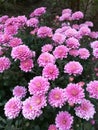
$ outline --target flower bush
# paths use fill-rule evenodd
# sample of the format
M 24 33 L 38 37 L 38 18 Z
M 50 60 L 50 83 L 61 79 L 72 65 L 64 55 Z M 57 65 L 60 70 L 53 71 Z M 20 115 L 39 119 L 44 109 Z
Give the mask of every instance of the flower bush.
M 91 126 L 88 129 L 93 129 L 93 125 L 95 120 L 96 106 L 96 99 L 98 99 L 98 67 L 97 63 L 98 53 L 98 42 L 97 40 L 98 36 L 98 32 L 92 31 L 93 23 L 90 21 L 82 22 L 84 15 L 81 11 L 74 12 L 70 9 L 65 9 L 62 11 L 62 15 L 57 17 L 57 19 L 53 21 L 55 26 L 49 27 L 46 25 L 44 20 L 46 11 L 46 7 L 41 7 L 36 9 L 31 13 L 29 19 L 25 16 L 12 17 L 4 16 L 0 17 L 0 72 L 3 77 L 8 77 L 3 81 L 10 80 L 10 84 L 8 81 L 7 85 L 11 84 L 10 85 L 7 91 L 12 91 L 13 96 L 10 99 L 11 93 L 8 97 L 6 102 L 4 106 L 4 110 L 5 116 L 9 119 L 13 121 L 11 126 L 8 128 L 16 130 L 17 128 L 21 130 L 31 129 L 38 130 L 80 130 L 87 129 L 87 126 Z M 13 84 L 10 78 L 15 79 Z

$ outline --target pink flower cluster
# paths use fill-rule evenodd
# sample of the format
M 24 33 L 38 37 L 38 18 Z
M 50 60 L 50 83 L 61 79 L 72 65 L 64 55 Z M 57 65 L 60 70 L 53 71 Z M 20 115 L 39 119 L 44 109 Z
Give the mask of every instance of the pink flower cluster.
M 22 71 L 27 72 L 31 74 L 32 78 L 30 78 L 27 86 L 28 89 L 21 85 L 17 85 L 13 90 L 13 97 L 5 104 L 4 109 L 5 114 L 9 119 L 13 119 L 19 116 L 20 111 L 24 118 L 31 120 L 34 120 L 41 115 L 43 116 L 45 107 L 52 109 L 55 109 L 57 114 L 55 120 L 55 124 L 51 120 L 48 130 L 71 130 L 73 124 L 76 116 L 83 119 L 87 120 L 93 119 L 96 112 L 94 106 L 90 100 L 90 98 L 98 99 L 98 81 L 95 76 L 95 80 L 91 81 L 90 80 L 92 76 L 91 72 L 87 72 L 91 74 L 90 75 L 86 72 L 88 69 L 89 63 L 92 63 L 92 59 L 95 64 L 95 60 L 93 60 L 93 55 L 97 60 L 98 56 L 98 42 L 97 40 L 98 36 L 98 32 L 93 32 L 90 27 L 93 27 L 93 23 L 90 21 L 85 22 L 81 24 L 74 24 L 79 20 L 83 18 L 84 14 L 80 11 L 74 12 L 70 9 L 63 9 L 61 16 L 57 16 L 59 24 L 59 28 L 51 28 L 47 26 L 40 26 L 40 16 L 46 13 L 46 7 L 41 7 L 36 9 L 30 14 L 30 18 L 28 20 L 25 16 L 11 17 L 5 16 L 0 18 L 0 46 L 1 44 L 0 51 L 0 73 L 3 73 L 4 71 L 9 69 L 11 65 L 11 61 L 14 62 L 19 61 L 20 72 Z M 30 33 L 33 38 L 38 40 L 39 44 L 41 40 L 40 49 L 38 45 L 38 50 L 31 50 L 35 45 L 35 43 L 31 45 L 25 44 L 24 39 L 17 36 L 18 32 L 22 30 L 23 32 L 28 28 L 33 29 Z M 8 58 L 6 56 L 5 57 L 7 50 L 10 54 Z M 86 43 L 86 39 L 88 42 L 92 41 L 90 44 Z M 90 53 L 92 48 L 92 54 Z M 64 110 L 68 110 L 68 112 Z M 95 41 L 92 40 L 95 39 Z

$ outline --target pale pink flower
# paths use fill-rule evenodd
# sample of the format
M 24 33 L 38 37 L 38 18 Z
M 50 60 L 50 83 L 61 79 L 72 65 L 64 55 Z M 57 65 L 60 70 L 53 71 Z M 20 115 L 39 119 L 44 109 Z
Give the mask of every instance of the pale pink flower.
M 96 80 L 92 81 L 90 81 L 87 85 L 86 91 L 87 90 L 89 92 L 89 96 L 93 98 L 98 99 L 98 81 Z
M 58 128 L 60 129 L 58 130 L 70 130 L 71 126 L 72 128 L 73 120 L 73 116 L 71 116 L 71 114 L 66 111 L 62 111 L 58 113 L 55 120 L 56 126 Z
M 49 124 L 48 130 L 57 130 L 56 125 L 55 124 L 51 124 L 50 126 Z
M 4 56 L 2 57 L 0 57 L 0 73 L 3 73 L 4 71 L 9 69 L 11 64 L 10 60 L 8 60 L 10 59 Z
M 64 72 L 70 74 L 68 75 L 72 75 L 72 74 L 76 76 L 77 75 L 81 75 L 83 71 L 83 68 L 81 64 L 77 61 L 71 61 L 67 63 L 64 68 Z
M 14 47 L 18 46 L 23 43 L 21 38 L 15 37 L 13 37 L 9 42 L 10 47 Z
M 33 67 L 34 67 L 34 64 L 32 59 L 27 59 L 25 60 L 20 62 L 20 66 L 19 66 L 22 71 L 27 72 L 31 72 Z
M 80 59 L 88 59 L 90 55 L 90 53 L 88 49 L 84 48 L 80 48 L 78 51 Z
M 80 28 L 79 32 L 82 36 L 86 36 L 87 35 L 88 36 L 91 32 L 90 28 L 86 27 L 88 26 L 84 26 Z
M 46 44 L 43 46 L 42 47 L 41 51 L 44 52 L 48 52 L 52 51 L 53 47 L 51 44 Z
M 81 86 L 80 88 L 80 85 L 73 83 L 69 83 L 65 89 L 65 94 L 66 98 L 68 101 L 68 103 L 75 104 L 81 103 L 81 102 L 85 96 L 84 94 L 84 90 Z
M 71 14 L 72 12 L 72 10 L 68 8 L 67 9 L 63 9 L 62 12 L 62 14 L 69 13 Z
M 53 89 L 49 92 L 48 100 L 49 104 L 53 107 L 57 107 L 61 108 L 65 103 L 66 102 L 66 98 L 64 92 L 65 91 L 61 88 L 57 87 Z
M 90 118 L 93 118 L 95 113 L 96 113 L 95 110 L 94 105 L 88 100 L 84 99 L 84 101 L 83 99 L 80 105 L 80 106 L 75 107 L 75 112 L 77 116 L 88 121 Z
M 12 50 L 11 55 L 13 59 L 23 61 L 29 58 L 32 58 L 32 52 L 29 48 L 28 46 L 24 45 L 20 45 L 16 47 L 13 47 Z
M 31 19 L 27 20 L 27 26 L 30 27 L 37 27 L 39 22 L 37 18 L 29 18 Z
M 73 37 L 69 38 L 66 40 L 66 43 L 67 47 L 72 48 L 70 49 L 74 48 L 78 48 L 80 45 L 79 41 L 77 39 Z
M 63 13 L 65 14 L 61 14 L 63 15 L 59 17 L 59 21 L 61 21 L 70 20 L 71 14 L 69 13 Z
M 88 35 L 92 38 L 97 39 L 98 37 L 98 32 L 93 31 Z
M 26 96 L 27 91 L 25 87 L 23 86 L 18 86 L 18 85 L 14 87 L 13 92 L 13 96 L 17 97 L 15 98 L 20 98 L 21 99 Z
M 32 101 L 32 97 L 27 98 L 23 103 L 22 112 L 22 113 L 24 117 L 25 118 L 30 120 L 34 120 L 35 118 L 40 116 L 42 113 L 43 112 L 39 109 L 37 108 L 39 107 L 34 106 L 33 102 Z
M 67 58 L 68 53 L 69 49 L 65 46 L 64 45 L 60 45 L 58 46 L 57 46 L 53 52 L 53 54 L 57 60 L 59 57 L 60 59 Z
M 65 31 L 65 36 L 68 37 L 76 37 L 78 33 L 76 29 L 74 29 L 70 28 Z
M 85 24 L 90 27 L 93 27 L 94 26 L 93 22 L 90 21 L 86 21 Z
M 9 35 L 16 35 L 18 32 L 18 26 L 16 25 L 8 25 L 10 26 L 6 26 L 4 29 L 4 33 L 8 34 Z
M 98 48 L 94 48 L 93 50 L 93 54 L 95 58 L 98 58 Z
M 5 114 L 9 119 L 13 119 L 17 117 L 18 117 L 18 116 L 20 112 L 22 107 L 22 103 L 20 99 L 15 97 L 13 97 L 5 104 L 4 108 Z
M 54 79 L 58 78 L 59 74 L 59 71 L 56 65 L 50 63 L 48 64 L 44 67 L 44 68 L 42 72 L 42 75 L 46 78 L 50 80 L 56 80 Z
M 94 48 L 98 48 L 98 40 L 91 42 L 90 46 L 91 44 L 91 48 L 96 49 Z
M 43 93 L 42 95 L 33 95 L 31 99 L 32 103 L 32 105 L 39 109 L 44 108 L 46 106 L 47 106 L 46 100 L 47 102 L 46 97 Z
M 83 19 L 84 15 L 81 11 L 78 11 L 72 14 L 72 19 L 74 20 L 78 20 Z
M 41 76 L 38 76 L 34 77 L 34 78 L 30 80 L 28 88 L 31 95 L 36 94 L 34 95 L 39 94 L 43 94 L 47 93 L 48 90 L 50 86 L 50 84 L 47 79 Z
M 55 57 L 51 54 L 47 52 L 43 52 L 45 53 L 41 53 L 41 55 L 39 56 L 37 61 L 39 65 L 40 66 L 44 67 L 45 66 L 49 63 L 50 63 L 54 64 L 55 62 Z
M 37 36 L 40 38 L 52 37 L 52 29 L 46 26 L 42 26 L 38 29 L 37 34 Z
M 55 43 L 59 44 L 63 44 L 65 41 L 66 36 L 60 33 L 55 33 L 52 38 Z
M 73 49 L 69 50 L 69 55 L 76 57 L 79 55 L 78 52 L 78 50 L 76 49 Z
M 30 15 L 30 17 L 38 16 L 42 16 L 41 15 L 46 13 L 46 7 L 42 7 L 35 9 Z

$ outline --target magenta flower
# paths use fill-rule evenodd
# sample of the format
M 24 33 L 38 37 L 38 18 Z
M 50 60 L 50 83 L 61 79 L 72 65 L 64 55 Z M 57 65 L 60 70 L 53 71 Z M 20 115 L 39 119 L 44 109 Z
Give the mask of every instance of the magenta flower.
M 64 45 L 61 45 L 57 46 L 53 52 L 53 56 L 54 55 L 56 59 L 60 59 L 67 58 L 68 53 L 69 49 L 65 46 Z
M 76 57 L 80 54 L 78 54 L 78 49 L 72 49 L 70 50 L 69 51 L 69 55 Z
M 32 101 L 32 105 L 39 109 L 44 108 L 46 105 L 47 107 L 46 99 L 45 95 L 33 95 L 31 101 Z
M 27 59 L 25 60 L 20 62 L 20 66 L 19 66 L 22 71 L 27 72 L 31 72 L 33 67 L 34 67 L 33 60 L 31 59 Z
M 13 96 L 17 97 L 15 98 L 20 98 L 21 99 L 26 96 L 27 91 L 25 87 L 23 86 L 17 86 L 19 85 L 15 86 L 15 88 L 13 90 Z
M 54 64 L 55 62 L 55 57 L 51 54 L 47 52 L 44 52 L 43 54 L 42 52 L 38 59 L 37 61 L 38 61 L 39 66 L 45 67 L 43 66 L 45 66 L 49 63 L 50 63 Z
M 56 65 L 50 63 L 46 65 L 43 70 L 42 75 L 46 78 L 50 80 L 56 80 L 54 79 L 58 78 L 59 74 L 59 71 Z
M 75 48 L 79 48 L 80 44 L 78 40 L 76 38 L 72 37 L 70 39 L 69 37 L 66 41 L 67 48 L 68 47 L 72 49 L 73 48 L 77 49 Z
M 85 96 L 84 94 L 84 90 L 81 86 L 77 85 L 79 84 L 69 83 L 65 89 L 65 93 L 66 99 L 67 99 L 69 104 L 76 104 L 81 103 L 81 102 Z
M 93 51 L 93 56 L 96 58 L 98 58 L 98 48 L 94 48 Z
M 46 13 L 46 7 L 42 7 L 35 9 L 30 15 L 30 17 L 38 16 L 42 16 L 41 15 Z
M 34 77 L 34 78 L 30 80 L 28 88 L 31 95 L 32 95 L 35 94 L 33 95 L 39 94 L 43 94 L 47 93 L 48 90 L 50 86 L 50 84 L 47 79 L 41 76 L 38 76 Z
M 37 35 L 40 39 L 41 38 L 51 37 L 52 35 L 52 29 L 46 26 L 42 26 L 38 29 L 37 34 Z
M 81 11 L 78 11 L 72 14 L 72 19 L 74 20 L 78 20 L 83 19 L 84 15 Z
M 37 27 L 39 22 L 37 18 L 30 18 L 27 22 L 27 26 L 30 27 Z
M 59 44 L 63 44 L 65 41 L 66 36 L 60 33 L 55 33 L 52 38 L 55 43 Z
M 80 106 L 75 107 L 75 111 L 77 116 L 84 119 L 88 121 L 90 118 L 93 118 L 95 113 L 96 113 L 95 110 L 94 105 L 88 100 L 84 99 L 84 101 L 83 99 L 80 105 Z
M 91 81 L 87 84 L 87 88 L 86 89 L 89 93 L 90 97 L 97 99 L 98 99 L 98 81 L 96 80 L 92 81 Z
M 52 124 L 50 126 L 49 124 L 48 130 L 57 130 L 56 125 Z
M 12 47 L 15 47 L 20 45 L 21 43 L 22 45 L 22 40 L 19 38 L 15 37 L 13 38 L 9 41 L 9 45 Z
M 40 116 L 42 113 L 43 112 L 39 109 L 37 108 L 39 107 L 34 106 L 32 101 L 32 97 L 27 98 L 23 103 L 22 112 L 22 113 L 25 118 L 30 120 L 34 120 L 35 118 Z
M 13 119 L 17 117 L 18 117 L 18 116 L 20 112 L 22 107 L 22 103 L 20 99 L 15 97 L 11 98 L 5 105 L 4 108 L 5 114 L 9 119 Z
M 80 48 L 78 51 L 80 59 L 88 59 L 90 55 L 90 53 L 88 49 L 84 48 Z
M 71 126 L 72 128 L 73 120 L 73 116 L 71 116 L 71 114 L 66 111 L 62 111 L 58 113 L 55 120 L 56 126 L 58 128 L 60 129 L 58 130 L 70 130 Z
M 82 66 L 79 62 L 75 61 L 71 61 L 67 63 L 64 68 L 64 72 L 70 74 L 68 75 L 72 75 L 72 74 L 76 76 L 77 75 L 81 75 L 83 71 L 83 67 Z
M 4 71 L 9 69 L 11 64 L 10 60 L 8 60 L 10 59 L 4 56 L 2 57 L 0 57 L 0 73 L 3 73 Z
M 92 42 L 91 43 L 91 48 L 94 48 L 92 49 L 98 48 L 98 41 L 97 40 Z
M 49 92 L 48 100 L 49 104 L 53 107 L 57 107 L 61 108 L 65 103 L 66 102 L 66 98 L 64 92 L 65 91 L 61 88 L 58 87 L 53 89 Z
M 42 50 L 40 51 L 44 52 L 48 52 L 52 51 L 53 47 L 51 44 L 44 44 L 46 45 L 42 46 Z
M 17 59 L 21 61 L 23 61 L 29 58 L 32 58 L 32 52 L 29 48 L 28 46 L 24 45 L 19 45 L 19 46 L 12 48 L 12 50 L 11 55 L 13 59 L 17 60 Z

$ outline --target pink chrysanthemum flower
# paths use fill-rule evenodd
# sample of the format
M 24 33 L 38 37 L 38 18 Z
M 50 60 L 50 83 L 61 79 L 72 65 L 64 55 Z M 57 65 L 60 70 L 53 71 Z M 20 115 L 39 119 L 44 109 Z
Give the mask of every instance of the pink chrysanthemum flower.
M 27 91 L 25 87 L 21 86 L 19 86 L 17 85 L 13 90 L 13 96 L 17 97 L 15 98 L 20 98 L 21 99 L 26 96 Z
M 0 57 L 0 73 L 2 73 L 6 70 L 10 68 L 11 63 L 9 59 L 10 58 L 8 58 L 4 56 L 5 57 Z
M 79 32 L 82 36 L 86 36 L 87 35 L 88 36 L 91 32 L 90 28 L 86 27 L 88 26 L 84 26 L 80 28 Z
M 56 125 L 55 124 L 51 124 L 50 126 L 49 124 L 48 130 L 57 130 Z
M 23 61 L 29 58 L 32 58 L 32 52 L 29 48 L 28 46 L 24 45 L 19 45 L 19 46 L 12 48 L 12 50 L 11 55 L 13 59 L 17 60 L 17 59 L 21 61 Z
M 93 27 L 94 26 L 93 22 L 90 21 L 86 21 L 85 24 L 90 27 Z
M 83 18 L 84 16 L 84 14 L 80 11 L 78 11 L 72 14 L 72 19 L 75 20 L 79 20 Z
M 27 59 L 25 60 L 20 62 L 20 66 L 19 66 L 22 71 L 27 72 L 31 72 L 33 67 L 34 67 L 33 60 L 31 59 Z
M 94 48 L 93 50 L 93 54 L 95 58 L 98 58 L 98 48 Z
M 72 128 L 73 120 L 73 116 L 71 116 L 71 114 L 66 111 L 62 111 L 58 113 L 55 120 L 56 126 L 58 128 L 60 129 L 58 130 L 70 130 L 71 126 Z
M 72 10 L 68 8 L 67 9 L 63 9 L 62 12 L 62 14 L 69 13 L 71 14 L 72 12 Z
M 71 48 L 78 48 L 80 45 L 79 41 L 75 38 L 73 37 L 69 38 L 66 40 L 66 44 L 69 48 L 73 49 Z
M 50 80 L 55 80 L 57 77 L 58 79 L 59 71 L 56 65 L 50 63 L 46 65 L 43 70 L 42 75 L 46 78 Z
M 52 38 L 55 43 L 59 44 L 63 44 L 65 40 L 66 36 L 60 33 L 55 33 Z
M 83 99 L 80 105 L 80 106 L 75 107 L 75 112 L 77 116 L 84 119 L 88 121 L 90 118 L 93 118 L 95 113 L 96 113 L 95 110 L 94 105 L 88 100 L 84 99 L 84 101 Z
M 64 92 L 65 91 L 61 88 L 58 87 L 53 89 L 49 92 L 48 100 L 49 104 L 53 107 L 57 107 L 61 108 L 65 103 L 66 102 L 66 98 Z
M 71 16 L 71 14 L 69 13 L 64 13 L 64 15 L 63 13 L 61 17 L 60 15 L 59 21 L 70 20 Z
M 65 89 L 65 93 L 66 99 L 67 99 L 69 104 L 71 103 L 72 104 L 76 104 L 81 103 L 81 102 L 85 96 L 84 93 L 84 89 L 77 84 L 71 83 L 69 83 Z
M 22 39 L 15 37 L 13 38 L 9 41 L 9 45 L 12 47 L 14 47 L 18 46 L 23 43 L 22 40 Z
M 76 57 L 79 55 L 78 50 L 76 49 L 72 49 L 70 50 L 69 51 L 69 55 Z
M 18 26 L 16 25 L 8 25 L 10 26 L 6 26 L 4 29 L 4 32 L 9 35 L 16 35 L 18 32 Z
M 46 13 L 46 7 L 42 7 L 35 9 L 30 15 L 30 17 L 38 16 L 42 16 L 41 15 Z
M 38 108 L 38 109 L 45 108 L 43 107 L 47 106 L 46 99 L 45 95 L 33 95 L 31 100 L 33 105 L 34 106 Z
M 50 63 L 54 64 L 55 62 L 55 57 L 51 54 L 47 52 L 43 52 L 45 53 L 42 53 L 39 57 L 37 61 L 38 61 L 39 66 L 45 67 L 43 66 L 45 66 L 49 63 Z
M 79 62 L 75 61 L 71 61 L 67 63 L 64 68 L 64 72 L 70 74 L 68 75 L 72 75 L 72 74 L 76 76 L 77 75 L 81 75 L 83 71 L 83 67 L 82 66 Z
M 98 37 L 98 32 L 93 31 L 88 35 L 92 38 L 97 39 Z
M 2 15 L 4 16 L 0 17 L 0 23 L 4 24 L 8 18 L 10 16 L 6 15 Z
M 70 28 L 65 31 L 65 36 L 68 37 L 76 37 L 78 33 L 76 29 L 74 29 Z
M 30 80 L 28 88 L 29 88 L 29 91 L 31 95 L 35 94 L 33 95 L 39 94 L 43 94 L 47 93 L 48 90 L 50 86 L 50 84 L 47 79 L 41 76 L 38 76 L 34 77 L 34 78 Z
M 92 49 L 98 48 L 98 41 L 97 40 L 92 42 L 91 43 L 91 48 L 94 48 Z
M 53 52 L 53 54 L 57 60 L 59 57 L 60 59 L 67 58 L 68 53 L 69 49 L 65 46 L 64 45 L 60 45 L 58 46 L 57 46 Z
M 48 52 L 52 51 L 53 47 L 51 44 L 47 44 L 43 46 L 42 45 L 42 50 L 40 51 L 44 52 Z
M 86 89 L 89 93 L 90 97 L 97 99 L 98 99 L 98 81 L 97 80 L 93 80 L 95 81 L 92 81 L 87 84 L 87 88 Z
M 20 112 L 22 107 L 22 103 L 20 99 L 15 97 L 12 98 L 6 103 L 4 108 L 5 114 L 9 119 L 13 119 L 17 117 L 18 117 L 18 116 Z
M 52 29 L 46 26 L 43 26 L 39 28 L 37 32 L 37 36 L 40 38 L 42 38 L 51 37 L 52 35 Z
M 37 108 L 39 107 L 34 106 L 33 102 L 32 101 L 32 97 L 27 98 L 23 103 L 22 112 L 22 113 L 25 118 L 30 120 L 34 120 L 35 118 L 40 116 L 42 113 L 43 112 L 39 109 Z
M 39 22 L 37 18 L 32 18 L 27 21 L 27 26 L 30 27 L 37 27 Z
M 78 51 L 80 59 L 88 59 L 90 55 L 90 53 L 88 49 L 84 48 L 80 48 Z

